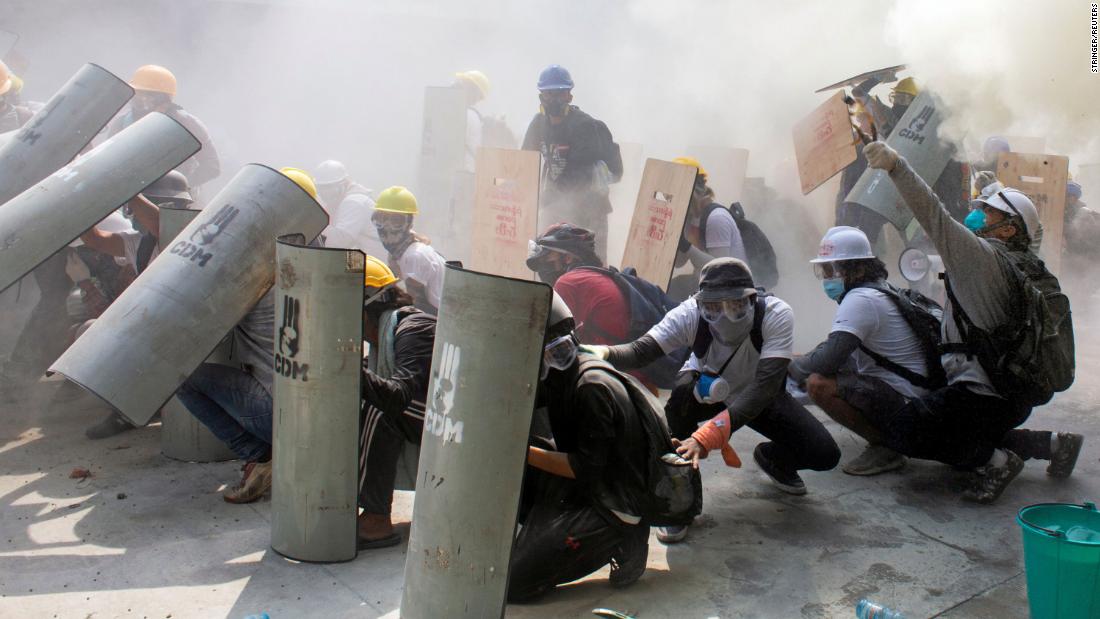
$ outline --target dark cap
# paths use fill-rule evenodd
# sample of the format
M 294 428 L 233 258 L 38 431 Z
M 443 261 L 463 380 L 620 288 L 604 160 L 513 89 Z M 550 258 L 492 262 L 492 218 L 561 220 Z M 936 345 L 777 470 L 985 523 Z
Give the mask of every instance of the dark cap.
M 141 193 L 148 199 L 159 198 L 179 200 L 190 203 L 194 200 L 189 192 L 188 180 L 185 175 L 177 171 L 172 170 L 146 187 Z
M 715 259 L 709 262 L 702 268 L 699 285 L 699 290 L 695 296 L 696 302 L 716 302 L 746 298 L 756 293 L 751 271 L 746 263 L 740 259 L 729 257 Z
M 551 226 L 530 245 L 527 266 L 535 271 L 542 258 L 550 251 L 564 252 L 576 256 L 587 266 L 603 266 L 595 252 L 595 234 L 590 230 L 567 223 L 562 222 Z

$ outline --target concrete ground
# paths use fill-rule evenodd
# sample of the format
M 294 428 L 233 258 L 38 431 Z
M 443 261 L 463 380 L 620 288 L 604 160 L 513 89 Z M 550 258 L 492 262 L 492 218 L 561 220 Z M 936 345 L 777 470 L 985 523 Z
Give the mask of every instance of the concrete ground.
M 615 591 L 606 584 L 606 569 L 554 593 L 535 605 L 509 606 L 507 617 L 583 617 L 599 606 L 647 617 L 853 617 L 855 603 L 865 596 L 917 617 L 1027 617 L 1020 533 L 1013 517 L 1021 506 L 1044 501 L 1078 502 L 1100 497 L 1098 390 L 1091 378 L 1100 366 L 1100 355 L 1079 344 L 1079 384 L 1034 415 L 1027 427 L 1071 430 L 1089 435 L 1074 477 L 1060 482 L 1046 478 L 1043 463 L 1031 462 L 995 506 L 976 506 L 959 501 L 962 475 L 936 463 L 912 462 L 903 472 L 858 479 L 838 472 L 804 474 L 811 493 L 802 498 L 785 495 L 765 483 L 748 456 L 759 437 L 747 430 L 737 433 L 733 445 L 748 462 L 742 470 L 727 469 L 716 457 L 705 466 L 706 505 L 686 544 L 666 547 L 652 540 L 647 574 L 633 587 Z M 85 440 L 82 430 L 104 413 L 92 397 L 64 389 L 60 380 L 43 380 L 27 396 L 0 407 L 0 617 L 242 617 L 265 610 L 272 617 L 396 617 L 401 595 L 405 546 L 365 552 L 352 562 L 332 565 L 300 564 L 283 559 L 269 549 L 270 501 L 237 507 L 223 502 L 218 491 L 237 478 L 239 463 L 195 464 L 172 461 L 160 455 L 158 424 L 98 442 Z M 830 423 L 848 461 L 863 447 L 853 435 Z M 412 493 L 398 493 L 396 519 L 407 523 L 411 515 Z M 94 476 L 83 480 L 69 478 L 74 468 L 88 468 Z

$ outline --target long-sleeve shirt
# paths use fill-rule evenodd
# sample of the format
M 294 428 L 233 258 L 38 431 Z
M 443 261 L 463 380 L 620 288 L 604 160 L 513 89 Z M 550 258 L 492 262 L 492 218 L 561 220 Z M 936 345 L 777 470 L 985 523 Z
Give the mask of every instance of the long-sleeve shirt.
M 600 130 L 595 119 L 572 104 L 559 124 L 551 124 L 549 116 L 540 112 L 531 120 L 522 145 L 522 150 L 534 150 L 542 152 L 544 165 L 543 176 L 548 185 L 547 189 L 566 193 L 588 189 L 592 183 L 594 165 L 604 157 L 601 151 Z
M 394 339 L 394 366 L 390 378 L 383 378 L 368 369 L 365 359 L 362 368 L 362 398 L 369 404 L 389 415 L 401 415 L 407 411 L 423 417 L 426 403 L 434 344 L 436 323 L 436 318 L 412 308 L 398 309 L 399 317 Z

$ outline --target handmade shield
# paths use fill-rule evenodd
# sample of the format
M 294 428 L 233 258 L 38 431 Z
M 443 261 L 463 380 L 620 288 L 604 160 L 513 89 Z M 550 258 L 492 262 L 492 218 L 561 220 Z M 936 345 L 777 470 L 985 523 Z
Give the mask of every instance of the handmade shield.
M 1065 201 L 1069 159 L 1063 156 L 1009 152 L 999 154 L 997 165 L 997 177 L 1005 186 L 1018 189 L 1029 197 L 1038 210 L 1042 226 L 1040 254 L 1052 272 L 1059 275 L 1062 254 Z
M 289 178 L 266 166 L 254 164 L 246 165 L 101 316 L 51 367 L 105 400 L 135 425 L 144 425 L 226 335 L 264 295 L 274 282 L 275 239 L 285 234 L 300 233 L 312 240 L 327 225 L 328 217 L 318 203 Z
M 274 381 L 273 476 L 271 544 L 275 551 L 292 559 L 319 562 L 347 561 L 356 557 L 360 388 L 362 353 L 363 278 L 365 255 L 358 250 L 308 247 L 295 244 L 291 238 L 282 238 L 277 245 L 275 377 Z
M 182 125 L 165 115 L 156 113 L 147 116 L 69 165 L 62 168 L 0 207 L 0 291 L 6 288 L 131 198 L 144 188 L 199 150 L 201 145 Z
M 124 81 L 97 65 L 86 64 L 20 129 L 0 146 L 0 206 L 68 163 L 89 143 L 133 95 L 133 89 Z
M 473 224 L 468 233 L 472 240 L 468 267 L 475 271 L 530 280 L 534 274 L 525 264 L 528 251 L 528 242 L 536 237 L 540 172 L 540 153 L 533 151 L 481 148 L 478 152 Z
M 666 290 L 672 273 L 678 244 L 682 234 L 697 170 L 695 167 L 656 159 L 647 159 L 623 256 L 621 267 L 636 267 L 639 276 Z
M 551 300 L 551 288 L 543 284 L 476 273 L 449 265 L 446 273 L 433 356 L 429 393 L 417 479 L 413 521 L 407 554 L 401 616 L 414 619 L 503 617 L 507 580 L 546 323 Z
M 857 156 L 857 140 L 849 115 L 849 111 L 842 92 L 837 92 L 794 127 L 793 136 L 802 192 L 805 196 L 856 160 Z

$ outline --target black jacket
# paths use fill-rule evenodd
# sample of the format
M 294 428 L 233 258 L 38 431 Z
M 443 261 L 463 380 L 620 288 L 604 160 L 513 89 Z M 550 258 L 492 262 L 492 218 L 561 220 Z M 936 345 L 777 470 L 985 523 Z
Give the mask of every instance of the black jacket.
M 369 371 L 365 359 L 362 368 L 362 398 L 369 404 L 390 415 L 399 415 L 409 408 L 419 414 L 424 414 L 428 389 L 436 326 L 436 318 L 411 307 L 398 309 L 399 319 L 394 340 L 395 357 L 393 375 L 387 380 Z
M 541 151 L 544 163 L 543 176 L 552 189 L 565 193 L 588 189 L 592 183 L 594 164 L 604 159 L 602 129 L 597 126 L 598 121 L 572 104 L 561 123 L 556 125 L 551 124 L 548 116 L 540 111 L 530 122 L 521 149 Z

